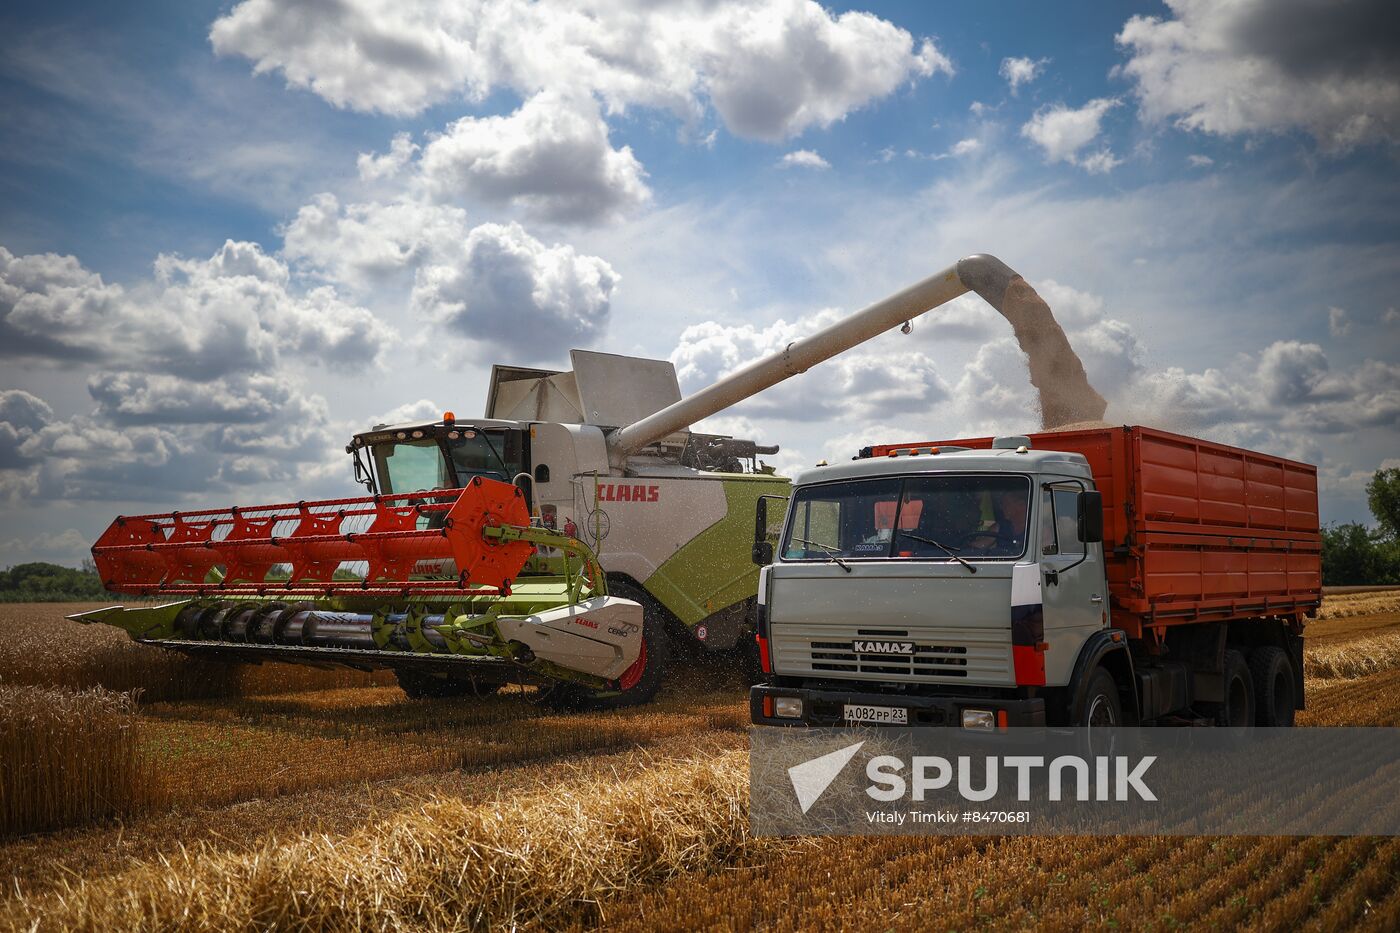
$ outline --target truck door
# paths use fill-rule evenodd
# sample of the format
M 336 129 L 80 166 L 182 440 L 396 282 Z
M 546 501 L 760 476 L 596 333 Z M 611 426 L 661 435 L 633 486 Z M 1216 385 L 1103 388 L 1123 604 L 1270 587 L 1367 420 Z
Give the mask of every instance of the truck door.
M 1092 632 L 1103 627 L 1106 595 L 1101 544 L 1085 544 L 1079 540 L 1077 495 L 1084 488 L 1080 482 L 1048 483 L 1042 486 L 1040 504 L 1041 589 L 1044 615 L 1046 684 L 1062 685 L 1068 682 L 1081 645 Z

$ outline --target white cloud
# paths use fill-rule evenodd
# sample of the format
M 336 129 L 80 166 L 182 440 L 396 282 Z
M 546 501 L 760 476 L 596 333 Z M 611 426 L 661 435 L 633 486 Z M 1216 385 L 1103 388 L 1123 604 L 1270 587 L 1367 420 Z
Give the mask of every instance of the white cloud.
M 1400 137 L 1400 39 L 1393 25 L 1393 5 L 1387 0 L 1345 0 L 1320 6 L 1309 0 L 1168 0 L 1172 17 L 1135 16 L 1128 20 L 1116 39 L 1130 56 L 1120 71 L 1134 81 L 1143 117 L 1151 121 L 1171 120 L 1183 128 L 1224 136 L 1301 131 L 1311 134 L 1328 151 L 1341 152 L 1371 141 L 1396 142 Z
M 579 254 L 569 245 L 546 246 L 516 225 L 485 224 L 474 228 L 454 250 L 436 257 L 434 263 L 419 267 L 411 300 L 415 309 L 453 335 L 506 350 L 522 363 L 553 358 L 565 348 L 595 341 L 606 325 L 612 297 L 620 278 L 603 259 Z
M 780 168 L 804 168 L 821 170 L 830 169 L 830 165 L 823 157 L 813 150 L 802 149 L 787 153 L 780 159 L 778 164 Z
M 1351 322 L 1345 309 L 1336 306 L 1328 307 L 1328 321 L 1329 333 L 1334 337 L 1345 337 L 1351 332 Z
M 1188 165 L 1194 168 L 1207 168 L 1213 166 L 1215 161 L 1211 157 L 1199 154 L 1188 154 L 1187 159 Z
M 1116 157 L 1110 149 L 1104 148 L 1079 159 L 1077 164 L 1091 174 L 1106 174 L 1121 164 L 1122 160 Z
M 290 86 L 307 88 L 337 106 L 405 115 L 457 97 L 478 101 L 502 87 L 527 97 L 546 89 L 598 95 L 613 113 L 634 105 L 667 109 L 689 120 L 701 114 L 707 100 L 733 133 L 772 141 L 835 122 L 915 78 L 952 73 L 953 65 L 931 40 L 916 41 L 908 32 L 866 12 L 831 14 L 811 0 L 723 0 L 711 3 L 661 6 L 639 3 L 490 0 L 443 5 L 422 0 L 345 0 L 332 6 L 286 5 L 267 0 L 245 0 L 213 24 L 209 37 L 217 53 L 252 59 L 256 73 L 279 71 Z
M 372 181 L 394 177 L 408 164 L 421 148 L 411 140 L 409 133 L 398 133 L 392 139 L 389 152 L 381 155 L 370 153 L 362 153 L 358 156 L 357 163 L 360 178 L 365 181 Z
M 0 246 L 0 336 L 6 337 L 0 354 L 35 359 L 85 359 L 133 368 L 151 367 L 195 380 L 216 378 L 233 372 L 266 371 L 275 365 L 282 350 L 299 351 L 325 364 L 372 362 L 393 333 L 366 309 L 345 304 L 330 287 L 299 294 L 289 289 L 289 269 L 254 243 L 229 241 L 207 260 L 193 260 L 166 254 L 156 258 L 154 278 L 129 289 L 105 283 L 98 275 L 85 271 L 75 258 L 50 255 L 15 256 Z
M 616 217 L 649 202 L 651 193 L 644 181 L 645 173 L 629 147 L 612 148 L 607 127 L 592 96 L 545 91 L 533 96 L 511 115 L 459 119 L 425 146 L 419 165 L 421 180 L 438 203 L 474 197 L 491 204 L 516 203 L 530 216 L 550 221 L 595 222 Z
M 1106 147 L 1086 157 L 1080 157 L 1081 151 L 1100 136 L 1104 116 L 1122 102 L 1116 98 L 1098 98 L 1077 109 L 1072 109 L 1062 104 L 1047 105 L 1038 109 L 1029 121 L 1022 126 L 1021 135 L 1038 145 L 1049 162 L 1065 162 L 1083 167 L 1090 172 L 1107 172 L 1120 163 Z
M 1007 81 L 1010 90 L 1013 95 L 1017 93 L 1020 86 L 1032 82 L 1042 74 L 1050 59 L 1042 58 L 1037 60 L 1026 57 L 1007 57 L 1002 60 L 999 70 L 1000 76 Z
M 954 144 L 948 153 L 955 157 L 961 157 L 975 154 L 983 148 L 982 143 L 978 138 L 966 138 Z
M 373 201 L 343 205 L 335 195 L 323 192 L 301 207 L 283 232 L 283 252 L 289 259 L 330 281 L 363 291 L 385 286 L 397 277 L 406 276 L 401 284 L 407 288 L 413 269 L 466 236 L 470 227 L 465 209 L 433 204 L 407 198 L 386 202 Z
M 1400 324 L 1400 309 L 1392 307 L 1387 309 L 1382 318 L 1383 322 L 1387 324 Z

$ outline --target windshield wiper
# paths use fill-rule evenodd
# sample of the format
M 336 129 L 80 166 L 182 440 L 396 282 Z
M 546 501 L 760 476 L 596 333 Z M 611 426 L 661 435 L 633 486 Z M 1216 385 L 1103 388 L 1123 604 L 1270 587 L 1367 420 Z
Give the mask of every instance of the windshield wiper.
M 910 538 L 937 547 L 946 553 L 950 559 L 956 561 L 963 566 L 971 573 L 977 573 L 977 568 L 958 555 L 955 550 L 931 538 L 922 536 L 900 529 L 896 529 L 894 534 Z
M 835 563 L 848 573 L 852 572 L 851 567 L 838 556 L 838 551 L 834 547 L 821 543 L 800 538 L 794 538 L 793 540 L 801 544 L 815 547 L 823 551 L 829 560 Z

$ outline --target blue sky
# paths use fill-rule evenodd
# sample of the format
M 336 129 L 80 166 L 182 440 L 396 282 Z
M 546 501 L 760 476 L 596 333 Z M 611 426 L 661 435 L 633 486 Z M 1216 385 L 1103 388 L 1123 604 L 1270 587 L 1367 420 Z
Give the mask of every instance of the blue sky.
M 54 4 L 0 13 L 0 509 L 0 565 L 38 557 L 75 562 L 113 513 L 349 491 L 344 438 L 383 417 L 481 410 L 491 363 L 565 364 L 571 345 L 674 359 L 687 389 L 975 251 L 999 254 L 1049 299 L 1117 421 L 1142 421 L 1319 463 L 1326 521 L 1365 519 L 1363 481 L 1380 465 L 1400 465 L 1400 185 L 1400 28 L 1386 3 L 1352 0 L 1320 10 L 1315 0 L 1106 4 L 972 3 L 824 6 L 802 1 L 578 4 L 377 2 L 247 3 Z M 705 425 L 784 446 L 777 464 L 790 469 L 887 439 L 1034 429 L 1036 412 L 1024 364 L 1002 320 L 969 298 L 917 322 L 912 336 L 887 335 Z

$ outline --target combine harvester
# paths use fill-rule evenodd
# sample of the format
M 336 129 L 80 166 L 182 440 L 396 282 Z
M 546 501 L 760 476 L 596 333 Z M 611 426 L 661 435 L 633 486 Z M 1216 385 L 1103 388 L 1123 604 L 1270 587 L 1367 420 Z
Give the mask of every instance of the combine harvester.
M 367 497 L 121 517 L 97 540 L 93 557 L 108 590 L 146 597 L 180 597 L 172 603 L 99 609 L 72 618 L 120 626 L 139 641 L 195 655 L 393 670 L 409 696 L 483 695 L 510 683 L 538 683 L 559 706 L 604 708 L 647 701 L 656 693 L 666 667 L 670 639 L 689 638 L 714 651 L 752 645 L 757 572 L 750 560 L 751 522 L 760 496 L 786 496 L 790 484 L 757 461 L 778 448 L 689 430 L 688 426 L 972 290 L 1008 318 L 1029 361 L 1047 425 L 1101 418 L 1104 406 L 1048 308 L 1018 274 L 990 255 L 971 257 L 681 399 L 672 363 L 574 350 L 570 372 L 495 366 L 484 419 L 382 426 L 355 436 L 347 449 Z

